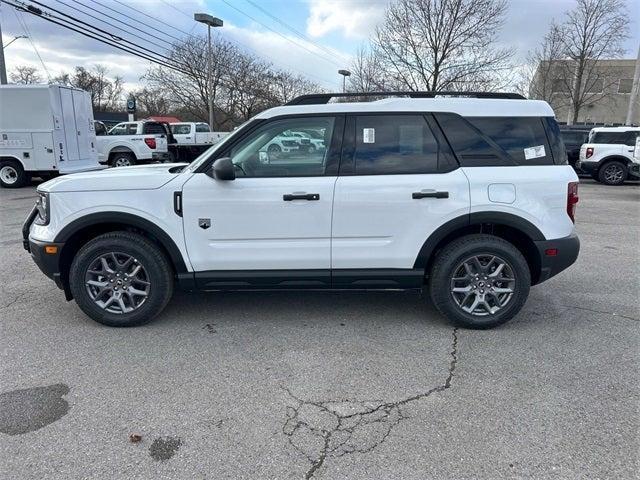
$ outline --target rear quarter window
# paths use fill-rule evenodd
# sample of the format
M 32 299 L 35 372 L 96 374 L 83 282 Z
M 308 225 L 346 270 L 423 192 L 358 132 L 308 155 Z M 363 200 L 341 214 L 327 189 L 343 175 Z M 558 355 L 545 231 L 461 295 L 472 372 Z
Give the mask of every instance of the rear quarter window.
M 498 166 L 521 165 L 545 165 L 554 164 L 554 158 L 558 158 L 555 163 L 566 163 L 566 155 L 557 124 L 553 119 L 534 117 L 464 117 L 454 114 L 434 114 L 447 137 L 462 166 Z

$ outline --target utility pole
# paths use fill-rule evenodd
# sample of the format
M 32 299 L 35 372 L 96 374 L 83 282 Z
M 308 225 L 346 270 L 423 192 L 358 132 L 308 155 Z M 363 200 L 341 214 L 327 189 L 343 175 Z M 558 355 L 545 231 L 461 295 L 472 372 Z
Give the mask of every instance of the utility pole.
M 214 107 L 212 73 L 212 60 L 211 37 L 211 27 L 222 27 L 224 22 L 220 19 L 204 13 L 194 13 L 194 19 L 195 21 L 206 24 L 208 28 L 207 64 L 207 81 L 208 97 L 209 123 L 210 129 L 214 129 Z
M 638 102 L 639 104 L 638 98 L 640 87 L 640 48 L 639 46 L 636 62 L 634 75 L 628 108 L 628 111 L 625 124 L 628 125 L 632 125 Z
M 0 84 L 7 84 L 6 62 L 5 62 L 3 42 L 2 38 L 1 19 L 1 11 L 0 14 Z

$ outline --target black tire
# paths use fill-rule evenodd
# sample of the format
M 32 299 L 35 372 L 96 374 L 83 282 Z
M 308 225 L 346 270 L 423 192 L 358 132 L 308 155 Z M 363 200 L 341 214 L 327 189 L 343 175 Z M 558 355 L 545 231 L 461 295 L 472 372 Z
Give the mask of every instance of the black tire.
M 527 263 L 521 252 L 512 244 L 496 236 L 481 234 L 475 234 L 462 237 L 451 242 L 438 253 L 432 268 L 429 281 L 429 288 L 432 301 L 441 314 L 458 326 L 476 329 L 485 329 L 495 327 L 508 321 L 520 311 L 528 296 L 531 283 L 531 274 Z M 504 261 L 505 265 L 503 271 L 508 271 L 513 280 L 513 292 L 503 306 L 493 314 L 487 313 L 483 316 L 469 313 L 458 304 L 452 292 L 452 281 L 462 262 L 474 256 L 485 257 L 495 256 Z M 474 297 L 470 297 L 472 302 Z
M 97 322 L 114 327 L 131 327 L 141 325 L 148 322 L 162 311 L 172 296 L 174 284 L 174 275 L 170 264 L 163 252 L 153 243 L 144 237 L 134 233 L 122 231 L 105 233 L 93 239 L 84 245 L 78 252 L 73 260 L 69 274 L 70 288 L 76 302 L 84 313 Z M 104 255 L 108 255 L 114 251 L 121 255 L 133 257 L 137 263 L 141 265 L 146 279 L 149 283 L 147 296 L 135 310 L 126 313 L 110 312 L 98 305 L 91 296 L 89 292 L 90 287 L 85 284 L 89 269 Z
M 2 160 L 0 163 L 0 185 L 5 188 L 19 188 L 24 186 L 30 182 L 31 178 L 30 174 L 26 173 L 19 161 L 13 160 Z
M 624 163 L 616 160 L 605 162 L 598 170 L 598 181 L 606 185 L 620 185 L 624 183 L 627 178 L 627 168 Z
M 134 155 L 126 152 L 116 153 L 112 154 L 111 158 L 109 163 L 111 167 L 119 167 L 132 166 L 136 164 L 136 159 Z

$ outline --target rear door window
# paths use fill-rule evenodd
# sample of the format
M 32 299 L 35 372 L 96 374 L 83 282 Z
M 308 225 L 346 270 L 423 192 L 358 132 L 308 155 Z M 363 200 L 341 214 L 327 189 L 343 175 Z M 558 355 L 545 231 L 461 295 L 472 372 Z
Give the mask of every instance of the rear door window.
M 355 174 L 360 175 L 433 173 L 438 172 L 438 159 L 439 145 L 424 117 L 420 115 L 367 115 L 356 117 L 355 126 L 356 130 L 354 160 L 355 158 Z

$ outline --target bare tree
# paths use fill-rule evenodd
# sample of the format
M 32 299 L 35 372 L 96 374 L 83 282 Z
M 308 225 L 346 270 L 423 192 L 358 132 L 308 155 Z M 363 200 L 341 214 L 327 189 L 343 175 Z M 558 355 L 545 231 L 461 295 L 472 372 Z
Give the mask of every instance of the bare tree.
M 507 71 L 511 50 L 495 48 L 496 35 L 503 22 L 507 3 L 503 0 L 398 0 L 387 7 L 384 20 L 373 35 L 371 56 L 364 54 L 358 55 L 352 67 L 358 74 L 351 85 L 358 89 L 379 88 L 383 77 L 388 84 L 410 90 L 469 90 L 474 89 L 489 90 L 498 88 L 497 80 L 499 74 Z
M 9 76 L 10 82 L 16 84 L 38 84 L 43 82 L 42 77 L 37 68 L 30 66 L 24 65 L 16 66 Z
M 571 105 L 571 123 L 575 123 L 582 108 L 605 96 L 609 84 L 618 80 L 607 77 L 606 73 L 598 64 L 599 60 L 607 58 L 618 58 L 624 54 L 623 41 L 628 37 L 629 19 L 624 0 L 577 0 L 576 8 L 569 12 L 561 30 L 562 34 L 563 56 L 567 61 L 557 63 L 563 73 L 558 77 L 565 82 L 564 88 L 569 96 Z
M 558 61 L 563 58 L 563 35 L 560 26 L 555 23 L 552 23 L 549 31 L 545 36 L 541 45 L 535 50 L 528 53 L 527 58 L 527 62 L 524 68 L 520 73 L 520 77 L 516 85 L 516 89 L 524 95 L 534 99 L 544 100 L 551 103 L 554 92 L 554 83 L 557 77 L 558 71 Z
M 286 102 L 298 94 L 320 90 L 316 85 L 302 77 L 287 72 L 274 69 L 271 65 L 256 57 L 240 50 L 232 44 L 217 37 L 212 39 L 213 63 L 211 71 L 212 87 L 210 92 L 207 80 L 207 46 L 206 37 L 191 37 L 184 41 L 174 44 L 169 55 L 182 71 L 171 70 L 161 67 L 153 67 L 142 78 L 148 82 L 148 89 L 159 92 L 166 100 L 170 110 L 195 120 L 208 121 L 208 103 L 210 96 L 214 104 L 214 124 L 212 128 L 216 130 L 230 128 L 247 119 L 262 110 Z
M 146 87 L 129 93 L 135 97 L 139 117 L 142 118 L 153 116 L 167 116 L 171 110 L 171 106 L 164 92 L 157 89 L 150 89 Z
M 111 78 L 106 77 L 107 71 L 106 67 L 99 65 L 95 65 L 91 71 L 81 66 L 76 66 L 72 74 L 64 72 L 52 79 L 51 83 L 70 86 L 84 90 L 90 93 L 93 108 L 98 111 L 106 111 L 120 109 L 122 104 L 124 89 L 124 82 L 122 78 L 118 76 Z

